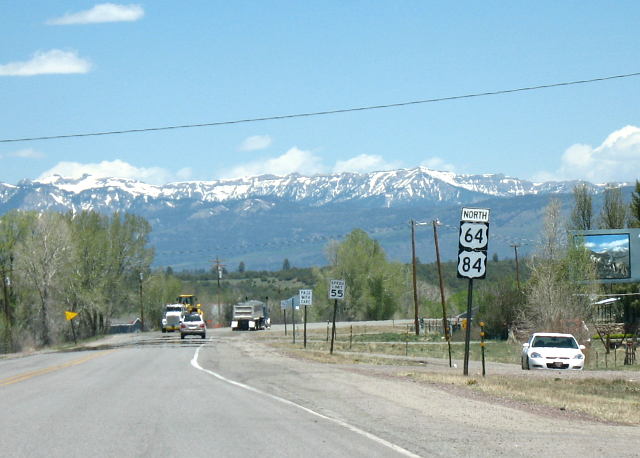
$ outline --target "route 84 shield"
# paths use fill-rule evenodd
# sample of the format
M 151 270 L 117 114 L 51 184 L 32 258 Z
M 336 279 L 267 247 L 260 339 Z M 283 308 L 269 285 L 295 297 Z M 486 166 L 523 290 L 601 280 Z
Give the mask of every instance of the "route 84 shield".
M 486 274 L 486 261 L 487 257 L 486 252 L 478 251 L 466 251 L 466 250 L 459 253 L 459 257 L 457 270 L 459 278 L 484 278 Z

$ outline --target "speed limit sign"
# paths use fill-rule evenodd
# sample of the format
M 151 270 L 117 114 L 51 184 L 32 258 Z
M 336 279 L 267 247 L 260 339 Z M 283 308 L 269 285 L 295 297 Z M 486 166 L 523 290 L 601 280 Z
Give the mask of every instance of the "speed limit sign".
M 329 295 L 329 299 L 339 300 L 343 300 L 345 297 L 345 280 L 331 280 L 330 282 Z

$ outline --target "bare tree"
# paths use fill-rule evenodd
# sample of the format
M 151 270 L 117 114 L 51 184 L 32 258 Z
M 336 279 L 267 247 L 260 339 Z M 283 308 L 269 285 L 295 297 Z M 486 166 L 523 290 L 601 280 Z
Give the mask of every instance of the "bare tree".
M 600 214 L 600 229 L 620 229 L 625 227 L 627 216 L 627 207 L 624 203 L 622 197 L 621 190 L 619 187 L 609 186 L 604 190 L 604 202 L 602 210 Z
M 571 214 L 570 225 L 570 229 L 577 230 L 590 230 L 592 226 L 593 211 L 592 204 L 592 196 L 586 184 L 582 183 L 583 184 L 576 185 L 573 190 L 574 200 L 574 206 Z
M 562 228 L 565 226 L 561 218 L 559 201 L 553 199 L 546 209 L 543 230 L 538 249 L 530 258 L 531 277 L 527 286 L 527 297 L 520 321 L 528 328 L 543 331 L 572 331 L 583 322 L 591 318 L 592 308 L 589 295 L 597 291 L 598 285 L 589 281 L 594 279 L 594 268 L 585 250 L 575 247 L 572 243 L 568 244 Z
M 51 345 L 51 319 L 50 314 L 56 300 L 56 293 L 60 288 L 67 273 L 72 252 L 72 247 L 69 229 L 62 215 L 51 213 L 44 213 L 39 215 L 32 230 L 16 248 L 16 268 L 26 289 L 33 292 L 33 300 L 37 303 L 34 317 L 31 321 L 35 334 L 43 345 Z

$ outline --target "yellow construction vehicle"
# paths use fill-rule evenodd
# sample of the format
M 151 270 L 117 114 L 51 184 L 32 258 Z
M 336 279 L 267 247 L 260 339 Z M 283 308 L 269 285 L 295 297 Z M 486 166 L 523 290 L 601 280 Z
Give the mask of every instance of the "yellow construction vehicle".
M 201 304 L 197 302 L 197 297 L 191 294 L 182 294 L 176 298 L 176 302 L 184 305 L 187 314 L 197 313 L 201 316 L 204 322 L 204 315 Z

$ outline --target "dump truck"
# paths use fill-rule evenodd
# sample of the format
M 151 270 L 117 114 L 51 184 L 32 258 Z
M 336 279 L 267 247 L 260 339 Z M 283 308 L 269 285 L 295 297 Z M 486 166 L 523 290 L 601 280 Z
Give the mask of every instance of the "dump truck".
M 245 302 L 239 303 L 233 306 L 233 314 L 231 324 L 231 329 L 235 331 L 238 330 L 262 330 L 270 327 L 270 320 L 267 305 L 263 302 L 256 300 L 250 300 Z
M 176 303 L 172 304 L 166 304 L 162 320 L 162 331 L 163 333 L 175 331 L 180 331 L 180 325 L 186 313 L 186 310 L 184 305 L 180 303 Z

